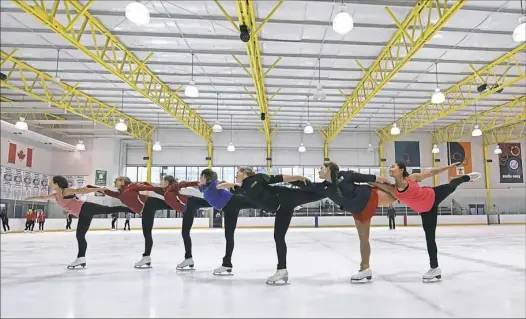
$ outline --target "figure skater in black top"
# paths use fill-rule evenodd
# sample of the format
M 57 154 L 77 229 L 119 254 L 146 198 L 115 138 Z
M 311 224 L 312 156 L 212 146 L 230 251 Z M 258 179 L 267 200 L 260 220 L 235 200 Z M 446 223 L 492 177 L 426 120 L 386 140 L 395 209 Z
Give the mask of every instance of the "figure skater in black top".
M 241 184 L 237 192 L 240 193 L 253 203 L 260 209 L 271 212 L 275 212 L 274 237 L 278 259 L 277 272 L 267 279 L 267 284 L 273 284 L 282 282 L 287 283 L 288 279 L 288 273 L 286 265 L 287 248 L 285 237 L 290 224 L 295 207 L 311 202 L 315 202 L 326 197 L 312 192 L 281 186 L 269 186 L 276 183 L 301 181 L 305 183 L 309 180 L 302 176 L 275 175 L 257 174 L 250 168 L 246 167 L 241 167 L 237 172 L 236 177 L 236 181 Z M 236 184 L 230 183 L 219 184 L 217 188 L 234 188 Z

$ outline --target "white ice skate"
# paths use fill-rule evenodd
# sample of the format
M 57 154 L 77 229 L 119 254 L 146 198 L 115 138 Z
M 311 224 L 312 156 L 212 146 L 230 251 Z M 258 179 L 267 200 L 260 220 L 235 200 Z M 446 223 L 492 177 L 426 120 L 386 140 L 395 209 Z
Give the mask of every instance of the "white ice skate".
M 80 257 L 78 258 L 67 266 L 68 267 L 66 268 L 71 270 L 77 268 L 75 267 L 80 267 L 85 268 L 86 266 L 86 261 L 85 257 Z
M 432 282 L 436 282 L 441 280 L 441 270 L 438 266 L 437 268 L 431 268 L 424 274 L 422 278 L 423 282 L 427 283 Z
M 146 268 L 151 268 L 151 257 L 149 256 L 143 256 L 141 260 L 136 263 L 135 263 L 134 267 L 139 269 Z
M 188 258 L 183 261 L 176 266 L 176 270 L 194 270 L 194 262 L 192 258 Z
M 270 285 L 281 284 L 281 285 L 289 283 L 288 282 L 288 273 L 287 269 L 279 269 L 281 270 L 277 270 L 276 273 L 272 276 L 267 278 L 267 279 L 266 283 Z
M 232 270 L 234 268 L 230 267 L 221 266 L 213 270 L 213 275 L 220 276 L 231 276 L 233 275 Z
M 472 182 L 478 179 L 482 176 L 482 174 L 478 172 L 473 172 L 466 175 L 470 177 L 470 182 Z
M 361 270 L 357 273 L 353 275 L 352 275 L 350 279 L 351 283 L 366 283 L 371 282 L 372 278 L 372 272 L 370 268 L 368 268 L 364 270 Z

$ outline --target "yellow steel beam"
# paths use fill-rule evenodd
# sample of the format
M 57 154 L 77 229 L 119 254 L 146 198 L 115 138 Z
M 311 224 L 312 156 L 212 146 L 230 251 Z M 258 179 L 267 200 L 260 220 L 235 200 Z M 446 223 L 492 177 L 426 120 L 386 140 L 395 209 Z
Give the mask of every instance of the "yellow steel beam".
M 88 56 L 149 100 L 157 105 L 207 142 L 211 141 L 212 129 L 200 116 L 177 95 L 178 90 L 174 91 L 163 82 L 145 64 L 146 60 L 140 60 L 87 10 L 92 1 L 84 5 L 76 0 L 53 0 L 52 10 L 50 10 L 48 1 L 13 0 L 22 10 L 52 30 Z M 57 12 L 59 8 L 65 11 L 66 19 L 57 19 Z
M 384 128 L 377 132 L 381 140 L 385 143 L 424 127 L 436 120 L 442 117 L 447 116 L 461 109 L 489 96 L 502 89 L 510 86 L 522 80 L 526 79 L 525 69 L 521 67 L 520 61 L 526 50 L 526 44 L 522 44 L 517 47 L 458 83 L 445 91 L 446 101 L 442 104 L 434 104 L 429 101 L 410 112 L 405 115 L 396 122 L 401 131 L 400 135 L 394 136 L 390 134 L 392 124 Z M 487 80 L 483 83 L 494 84 L 498 84 L 481 93 L 477 92 L 477 86 L 481 85 L 480 77 L 484 77 Z
M 263 122 L 263 132 L 265 136 L 267 149 L 267 169 L 270 173 L 272 163 L 270 159 L 272 154 L 271 149 L 271 139 L 277 128 L 273 131 L 271 125 L 271 114 L 269 113 L 268 102 L 273 99 L 279 91 L 279 89 L 268 99 L 264 81 L 265 76 L 281 61 L 281 56 L 264 72 L 261 61 L 261 55 L 258 40 L 258 34 L 261 30 L 264 24 L 267 23 L 282 4 L 284 0 L 280 0 L 263 21 L 258 25 L 255 23 L 257 18 L 255 13 L 253 0 L 240 0 L 235 2 L 237 10 L 239 25 L 247 25 L 250 35 L 250 39 L 246 44 L 246 48 L 247 56 L 249 60 L 250 70 L 248 70 L 238 58 L 234 56 L 235 59 L 252 79 L 255 87 L 256 97 L 249 93 L 259 106 L 260 112 L 265 114 L 265 118 Z M 214 0 L 217 5 L 230 22 L 235 25 L 232 19 L 219 2 L 218 0 Z
M 151 184 L 152 163 L 153 159 L 152 160 L 153 154 L 153 150 L 152 148 L 153 146 L 151 138 L 148 142 L 147 140 L 147 155 L 148 159 L 146 165 L 146 181 Z
M 327 142 L 331 142 L 347 125 L 391 79 L 405 65 L 409 62 L 417 51 L 423 47 L 425 43 L 433 37 L 467 1 L 459 0 L 454 2 L 446 0 L 420 0 L 402 23 L 397 20 L 387 7 L 386 10 L 399 28 L 370 68 L 352 93 L 325 129 Z M 432 16 L 438 16 L 436 23 L 432 23 Z
M 526 95 L 511 101 L 484 112 L 472 116 L 468 118 L 445 127 L 438 129 L 432 133 L 434 143 L 437 144 L 449 141 L 454 141 L 460 139 L 461 137 L 470 135 L 475 125 L 479 125 L 480 129 L 484 132 L 503 126 L 507 126 L 522 121 L 526 121 Z
M 6 80 L 0 82 L 1 87 L 6 88 L 22 93 L 35 99 L 49 104 L 103 125 L 112 129 L 121 118 L 126 121 L 128 128 L 126 134 L 144 141 L 148 141 L 155 127 L 149 125 L 125 114 L 110 106 L 99 101 L 70 85 L 63 82 L 56 83 L 51 76 L 40 71 L 13 57 L 8 60 L 9 55 L 2 51 L 1 54 L 2 62 L 6 62 L 4 67 L 9 69 Z
M 491 145 L 501 143 L 509 142 L 526 139 L 526 122 L 521 122 L 505 127 L 501 127 L 491 131 L 487 132 L 483 135 L 483 145 L 488 146 L 486 145 Z
M 54 121 L 59 120 L 59 121 L 66 120 L 65 118 L 51 113 L 36 113 L 32 112 L 12 113 L 7 113 L 5 108 L 0 115 L 1 119 L 5 118 L 15 120 L 21 117 L 25 118 L 27 120 L 39 121 L 54 120 Z M 0 101 L 10 103 L 16 102 L 10 99 L 0 95 Z M 52 124 L 51 127 L 54 128 L 61 126 L 57 124 Z M 2 60 L 3 62 L 8 60 Z

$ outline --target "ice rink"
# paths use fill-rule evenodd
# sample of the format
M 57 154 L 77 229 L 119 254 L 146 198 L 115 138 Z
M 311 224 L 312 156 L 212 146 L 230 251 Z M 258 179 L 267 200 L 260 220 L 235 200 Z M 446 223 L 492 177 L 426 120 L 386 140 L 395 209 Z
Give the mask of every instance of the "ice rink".
M 422 283 L 421 276 L 429 267 L 423 231 L 417 227 L 401 227 L 393 231 L 383 228 L 373 228 L 371 233 L 373 284 L 349 284 L 349 277 L 358 270 L 360 260 L 357 234 L 354 228 L 330 229 L 291 229 L 288 234 L 288 265 L 290 284 L 283 286 L 267 286 L 264 280 L 275 272 L 276 260 L 272 230 L 239 229 L 236 233 L 236 246 L 233 259 L 235 276 L 215 277 L 211 270 L 220 265 L 224 249 L 223 230 L 196 230 L 192 231 L 196 269 L 192 272 L 176 272 L 175 265 L 185 257 L 181 236 L 178 230 L 155 231 L 152 269 L 134 269 L 133 264 L 140 259 L 144 247 L 142 233 L 138 231 L 126 232 L 92 231 L 88 235 L 87 269 L 68 271 L 65 266 L 75 259 L 77 248 L 75 233 L 11 234 L 1 236 L 1 317 L 277 317 L 526 317 L 525 226 L 476 226 L 472 227 L 438 227 L 439 260 L 444 280 L 438 283 Z

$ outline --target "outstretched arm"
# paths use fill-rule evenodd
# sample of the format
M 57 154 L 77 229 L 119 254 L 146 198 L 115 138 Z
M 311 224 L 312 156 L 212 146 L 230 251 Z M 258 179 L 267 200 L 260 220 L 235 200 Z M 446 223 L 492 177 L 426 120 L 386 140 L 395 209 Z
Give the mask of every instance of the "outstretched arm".
M 237 186 L 238 186 L 237 184 L 229 182 L 225 182 L 220 184 L 219 184 L 215 187 L 218 189 L 233 189 Z
M 429 178 L 439 174 L 446 171 L 450 169 L 458 166 L 461 164 L 459 161 L 448 166 L 436 168 L 434 168 L 426 172 L 409 174 L 409 178 L 415 182 L 419 182 L 427 178 Z
M 389 183 L 389 182 L 386 178 L 379 176 L 367 174 L 362 174 L 357 172 L 351 171 L 341 171 L 338 175 L 344 178 L 344 182 L 366 183 Z
M 298 182 L 303 182 L 305 185 L 307 182 L 307 178 L 303 176 L 289 175 L 281 175 L 282 177 L 282 181 L 285 182 L 289 183 Z
M 64 194 L 65 196 L 69 196 L 77 194 L 86 194 L 96 192 L 102 192 L 106 190 L 105 188 L 95 187 L 96 188 L 90 187 L 85 187 L 83 188 L 68 188 L 64 190 Z
M 56 193 L 53 193 L 48 195 L 36 196 L 28 197 L 24 200 L 46 200 L 55 199 L 56 197 Z

